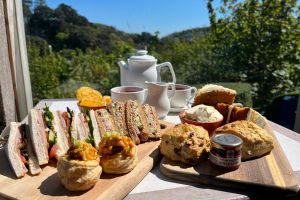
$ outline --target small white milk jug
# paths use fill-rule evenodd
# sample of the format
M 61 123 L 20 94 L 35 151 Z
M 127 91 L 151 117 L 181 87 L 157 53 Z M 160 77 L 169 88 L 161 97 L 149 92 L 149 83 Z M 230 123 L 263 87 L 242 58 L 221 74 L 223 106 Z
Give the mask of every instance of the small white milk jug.
M 148 90 L 148 95 L 145 103 L 155 107 L 157 114 L 158 115 L 160 119 L 162 119 L 166 117 L 170 109 L 170 98 L 174 96 L 175 92 L 175 85 L 174 83 L 156 82 L 151 82 L 145 81 L 146 86 L 147 84 Z M 168 95 L 168 89 L 171 85 L 172 90 L 170 91 Z

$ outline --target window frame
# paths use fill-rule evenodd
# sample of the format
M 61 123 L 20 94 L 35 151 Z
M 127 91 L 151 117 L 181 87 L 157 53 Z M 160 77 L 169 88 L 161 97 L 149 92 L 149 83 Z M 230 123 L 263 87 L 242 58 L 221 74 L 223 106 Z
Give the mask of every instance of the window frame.
M 3 0 L 3 5 L 4 5 L 7 33 L 10 58 L 10 65 L 12 73 L 13 86 L 15 94 L 16 102 L 17 117 L 18 121 L 20 121 L 27 116 L 28 112 L 33 106 L 31 85 L 27 53 L 26 40 L 24 23 L 23 12 L 22 0 Z

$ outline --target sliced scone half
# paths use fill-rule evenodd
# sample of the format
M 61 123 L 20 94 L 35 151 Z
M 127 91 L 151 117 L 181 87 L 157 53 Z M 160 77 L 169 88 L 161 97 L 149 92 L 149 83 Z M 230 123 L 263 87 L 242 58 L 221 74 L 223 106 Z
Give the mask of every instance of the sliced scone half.
M 270 134 L 264 129 L 260 127 L 254 123 L 250 121 L 242 120 L 238 121 L 236 121 L 225 125 L 216 129 L 215 132 L 216 134 L 221 133 L 226 133 L 235 135 L 239 137 L 243 140 L 242 153 L 242 160 L 247 160 L 260 157 L 268 153 L 274 148 L 274 144 L 272 135 Z

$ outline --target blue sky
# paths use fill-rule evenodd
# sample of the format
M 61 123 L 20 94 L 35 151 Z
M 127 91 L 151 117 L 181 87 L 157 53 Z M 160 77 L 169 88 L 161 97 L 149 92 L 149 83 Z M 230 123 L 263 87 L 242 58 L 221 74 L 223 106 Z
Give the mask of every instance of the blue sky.
M 120 30 L 132 33 L 148 32 L 153 33 L 156 31 L 160 31 L 160 36 L 164 36 L 174 32 L 181 31 L 187 29 L 198 27 L 208 26 L 209 22 L 208 13 L 206 5 L 206 0 L 130 0 L 47 0 L 48 7 L 56 8 L 59 4 L 64 3 L 74 8 L 81 15 L 87 17 L 89 21 L 96 22 L 112 26 Z

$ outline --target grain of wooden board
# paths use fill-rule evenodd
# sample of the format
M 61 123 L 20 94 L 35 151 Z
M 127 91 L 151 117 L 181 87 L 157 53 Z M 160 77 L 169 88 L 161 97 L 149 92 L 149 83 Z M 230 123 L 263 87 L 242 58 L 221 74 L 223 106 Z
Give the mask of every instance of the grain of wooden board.
M 102 174 L 99 181 L 97 183 L 93 188 L 85 192 L 68 192 L 61 184 L 57 173 L 56 162 L 52 162 L 51 164 L 44 167 L 42 173 L 36 176 L 24 175 L 26 176 L 17 180 L 10 167 L 4 152 L 2 148 L 0 151 L 0 195 L 0 199 L 6 198 L 21 199 L 63 199 L 67 198 L 74 199 L 101 199 L 108 200 L 106 199 L 116 200 L 124 198 L 146 175 L 152 168 L 161 158 L 158 148 L 160 141 L 151 141 L 138 145 L 138 154 L 139 162 L 132 172 L 122 175 L 116 175 Z M 160 120 L 161 128 L 165 129 L 174 125 Z
M 296 193 L 299 189 L 298 182 L 290 165 L 275 135 L 269 125 L 267 123 L 266 129 L 274 138 L 274 144 L 275 146 L 271 153 L 263 157 L 245 162 L 242 162 L 241 166 L 236 171 L 227 171 L 211 166 L 208 161 L 195 166 L 188 165 L 163 158 L 160 164 L 160 171 L 166 176 L 175 179 L 192 182 L 217 186 L 231 188 L 261 191 L 269 191 L 281 193 Z

